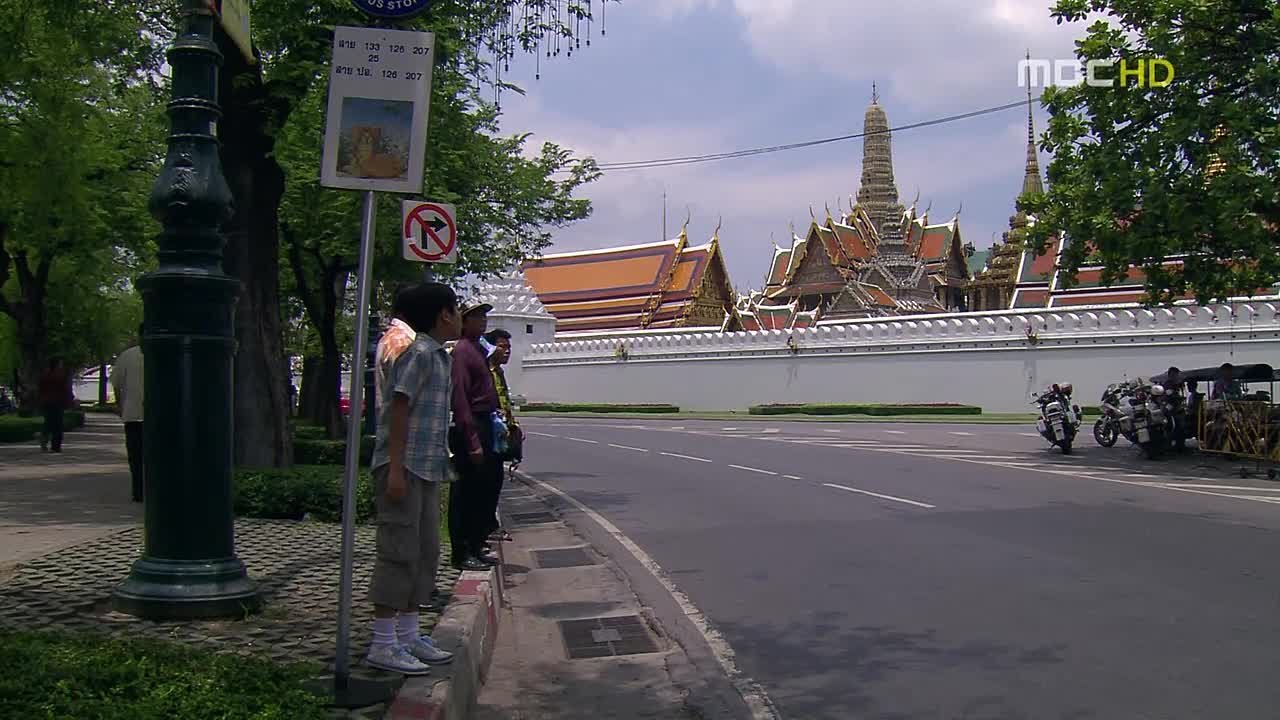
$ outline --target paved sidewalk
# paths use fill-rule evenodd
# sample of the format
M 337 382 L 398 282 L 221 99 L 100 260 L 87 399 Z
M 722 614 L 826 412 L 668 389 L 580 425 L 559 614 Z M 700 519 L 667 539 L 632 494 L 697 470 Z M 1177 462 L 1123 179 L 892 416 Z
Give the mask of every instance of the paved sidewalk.
M 699 706 L 681 680 L 699 682 L 684 675 L 689 663 L 680 644 L 674 643 L 648 609 L 642 607 L 621 569 L 567 526 L 522 483 L 510 483 L 503 502 L 504 517 L 516 541 L 503 544 L 504 593 L 507 606 L 488 679 L 480 696 L 476 720 L 707 720 L 739 716 L 728 708 Z
M 67 433 L 62 454 L 42 453 L 38 444 L 0 444 L 0 582 L 10 575 L 15 565 L 51 552 L 134 526 L 142 521 L 142 506 L 130 500 L 130 482 L 121 420 L 115 415 L 88 413 L 84 429 Z

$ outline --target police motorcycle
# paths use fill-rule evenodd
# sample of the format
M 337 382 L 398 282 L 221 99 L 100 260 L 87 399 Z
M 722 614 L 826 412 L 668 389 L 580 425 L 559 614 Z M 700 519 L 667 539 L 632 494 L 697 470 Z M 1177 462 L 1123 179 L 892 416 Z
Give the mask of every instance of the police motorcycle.
M 1112 448 L 1121 436 L 1133 444 L 1138 444 L 1138 439 L 1128 412 L 1135 390 L 1134 383 L 1126 382 L 1110 384 L 1103 394 L 1100 406 L 1102 416 L 1094 423 L 1093 430 L 1094 439 L 1101 447 Z
M 1037 420 L 1037 429 L 1040 435 L 1053 445 L 1061 448 L 1064 455 L 1071 453 L 1074 441 L 1082 422 L 1081 409 L 1072 403 L 1071 398 L 1073 387 L 1069 384 L 1053 384 L 1043 393 L 1033 394 L 1032 404 L 1038 406 L 1040 416 Z

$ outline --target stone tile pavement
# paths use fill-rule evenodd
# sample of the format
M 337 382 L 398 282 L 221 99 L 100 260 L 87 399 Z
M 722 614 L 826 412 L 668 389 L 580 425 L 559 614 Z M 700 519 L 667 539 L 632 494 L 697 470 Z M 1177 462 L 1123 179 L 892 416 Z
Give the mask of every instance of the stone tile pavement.
M 235 620 L 188 622 L 151 622 L 112 611 L 110 596 L 142 550 L 141 507 L 130 501 L 121 425 L 115 418 L 91 416 L 86 432 L 71 434 L 62 455 L 42 454 L 38 447 L 0 446 L 0 592 L 0 628 L 20 629 L 45 628 L 76 632 L 92 631 L 181 642 L 226 653 L 257 654 L 283 662 L 306 662 L 331 669 L 334 660 L 341 536 L 338 524 L 245 519 L 236 521 L 237 552 L 265 594 L 262 613 Z M 369 640 L 372 609 L 364 599 L 374 559 L 373 527 L 356 528 L 351 648 L 353 674 L 399 683 L 400 677 L 367 668 L 361 662 Z M 425 632 L 430 632 L 450 598 L 458 573 L 442 560 L 435 598 L 421 615 Z M 376 705 L 355 713 L 334 711 L 333 718 L 381 718 L 387 708 Z

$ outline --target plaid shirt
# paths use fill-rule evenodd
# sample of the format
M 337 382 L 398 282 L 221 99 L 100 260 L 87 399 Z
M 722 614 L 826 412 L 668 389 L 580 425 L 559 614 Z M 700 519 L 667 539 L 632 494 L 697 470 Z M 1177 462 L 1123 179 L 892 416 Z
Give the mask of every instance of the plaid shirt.
M 407 471 L 424 480 L 435 482 L 447 480 L 448 442 L 452 360 L 445 348 L 426 333 L 419 335 L 412 345 L 397 357 L 389 368 L 384 389 L 392 395 L 404 395 L 409 401 L 408 430 L 405 451 L 404 466 Z M 392 402 L 384 402 L 380 408 L 372 467 L 376 469 L 390 463 L 389 450 Z

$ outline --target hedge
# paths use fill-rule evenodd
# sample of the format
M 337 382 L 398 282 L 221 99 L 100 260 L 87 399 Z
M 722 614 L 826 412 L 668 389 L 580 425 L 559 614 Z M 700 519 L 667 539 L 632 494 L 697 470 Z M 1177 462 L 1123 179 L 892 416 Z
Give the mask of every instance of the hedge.
M 234 510 L 237 516 L 254 518 L 299 520 L 305 517 L 322 522 L 337 522 L 341 520 L 344 468 L 339 465 L 323 465 L 313 466 L 298 465 L 284 469 L 237 469 L 233 475 L 234 499 Z M 362 469 L 357 477 L 356 498 L 356 522 L 368 522 L 374 515 L 373 491 L 368 472 Z
M 980 415 L 982 411 L 981 407 L 950 404 L 885 405 L 877 404 L 773 404 L 753 406 L 749 408 L 749 415 L 777 415 L 794 414 L 817 415 L 855 415 L 878 416 L 928 415 Z
M 293 432 L 295 439 L 311 440 L 329 440 L 326 429 L 317 425 L 303 424 L 299 424 L 293 428 Z
M 0 716 L 8 718 L 92 718 L 96 720 L 127 720 L 173 718 L 218 718 L 222 720 L 323 720 L 329 716 L 324 699 L 304 689 L 304 682 L 318 673 L 320 667 L 300 664 L 284 666 L 259 657 L 240 657 L 158 640 L 114 637 L 88 632 L 64 633 L 0 630 L 0 665 L 7 670 L 0 674 Z
M 654 414 L 677 413 L 681 410 L 675 405 L 657 404 L 579 404 L 557 403 L 530 403 L 521 407 L 521 411 L 532 412 L 552 412 L 569 413 L 573 412 L 594 413 L 649 413 Z
M 42 430 L 43 426 L 43 417 L 24 417 L 12 415 L 2 415 L 0 419 L 0 443 L 16 443 L 33 442 Z M 65 411 L 64 418 L 64 427 L 68 432 L 83 428 L 85 424 L 85 414 L 82 410 Z
M 298 438 L 294 440 L 294 463 L 298 465 L 345 465 L 346 459 L 346 442 L 339 440 L 317 440 Z M 361 440 L 359 459 L 360 465 L 368 467 L 371 463 L 375 442 L 375 436 L 363 436 Z

